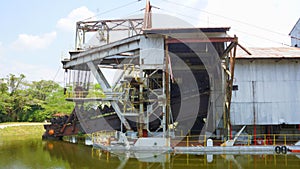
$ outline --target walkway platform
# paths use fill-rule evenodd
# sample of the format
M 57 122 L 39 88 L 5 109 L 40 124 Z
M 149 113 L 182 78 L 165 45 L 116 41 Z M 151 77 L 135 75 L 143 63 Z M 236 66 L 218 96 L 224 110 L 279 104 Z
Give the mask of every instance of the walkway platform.
M 207 147 L 173 147 L 151 146 L 129 146 L 127 147 L 122 145 L 116 146 L 105 146 L 97 144 L 93 144 L 93 147 L 108 151 L 121 153 L 122 152 L 147 152 L 164 153 L 185 154 L 195 154 L 199 155 L 206 154 L 300 154 L 300 153 L 285 152 L 285 153 L 279 152 L 281 153 L 276 153 L 275 148 L 276 147 L 280 145 L 272 146 L 237 146 L 223 147 L 219 146 Z M 288 150 L 289 149 L 300 149 L 300 146 L 286 146 Z

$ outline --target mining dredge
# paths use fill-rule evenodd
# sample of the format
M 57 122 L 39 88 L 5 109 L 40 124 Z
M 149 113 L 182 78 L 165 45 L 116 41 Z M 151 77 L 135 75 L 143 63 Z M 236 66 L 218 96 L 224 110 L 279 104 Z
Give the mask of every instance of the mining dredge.
M 53 118 L 50 125 L 45 125 L 44 139 L 60 139 L 64 136 L 83 134 L 89 134 L 100 131 L 116 131 L 127 134 L 134 133 L 138 138 L 158 136 L 165 138 L 176 134 L 180 130 L 183 135 L 191 132 L 198 135 L 217 132 L 227 135 L 230 129 L 229 115 L 231 95 L 234 73 L 235 54 L 237 46 L 239 46 L 237 37 L 228 36 L 229 27 L 197 28 L 193 27 L 183 28 L 155 28 L 152 24 L 151 6 L 147 6 L 144 18 L 137 18 L 110 20 L 82 21 L 76 23 L 76 35 L 75 50 L 70 51 L 70 57 L 62 61 L 65 72 L 65 91 L 68 101 L 75 102 L 74 111 L 68 116 Z M 86 39 L 90 33 L 95 34 L 98 44 L 88 45 Z

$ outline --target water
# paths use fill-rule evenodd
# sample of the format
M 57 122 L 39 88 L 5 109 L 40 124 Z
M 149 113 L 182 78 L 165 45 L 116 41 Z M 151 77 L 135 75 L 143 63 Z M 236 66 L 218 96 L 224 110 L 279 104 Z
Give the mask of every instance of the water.
M 119 156 L 112 153 L 104 152 L 98 150 L 92 149 L 92 147 L 83 145 L 57 141 L 43 141 L 39 138 L 19 138 L 0 138 L 0 168 L 11 169 L 67 169 L 72 168 L 77 169 L 87 169 L 91 168 L 108 169 L 122 168 L 131 169 L 142 169 L 146 168 L 150 169 L 171 168 L 177 169 L 186 168 L 222 168 L 241 169 L 254 168 L 258 169 L 293 168 L 300 168 L 300 156 L 290 155 L 218 155 L 180 155 L 168 154 L 158 155 L 154 157 L 145 159 L 128 158 L 124 155 Z

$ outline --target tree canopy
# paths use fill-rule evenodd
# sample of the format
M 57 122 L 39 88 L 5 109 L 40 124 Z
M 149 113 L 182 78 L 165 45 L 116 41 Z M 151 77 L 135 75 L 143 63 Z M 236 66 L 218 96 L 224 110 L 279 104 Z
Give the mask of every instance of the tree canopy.
M 71 113 L 71 112 L 74 107 L 74 103 L 65 101 L 65 97 L 63 92 L 63 88 L 57 83 L 53 81 L 49 80 L 45 80 L 29 82 L 25 81 L 25 75 L 16 76 L 11 74 L 6 77 L 0 79 L 0 122 L 19 121 L 43 121 L 50 118 L 53 114 L 58 113 L 67 114 Z

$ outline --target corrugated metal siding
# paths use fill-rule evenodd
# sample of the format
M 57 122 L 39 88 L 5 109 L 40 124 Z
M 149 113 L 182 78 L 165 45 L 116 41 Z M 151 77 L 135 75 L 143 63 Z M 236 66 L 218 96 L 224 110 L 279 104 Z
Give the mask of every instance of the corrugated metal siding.
M 300 64 L 294 61 L 284 60 L 279 61 L 271 60 L 261 60 L 257 59 L 253 61 L 245 60 L 237 60 L 235 70 L 235 79 L 234 84 L 238 86 L 239 90 L 233 91 L 231 109 L 231 121 L 233 125 L 242 125 L 247 124 L 249 125 L 254 123 L 254 115 L 255 117 L 255 124 L 261 125 L 270 124 L 279 124 L 283 123 L 288 124 L 300 124 Z

